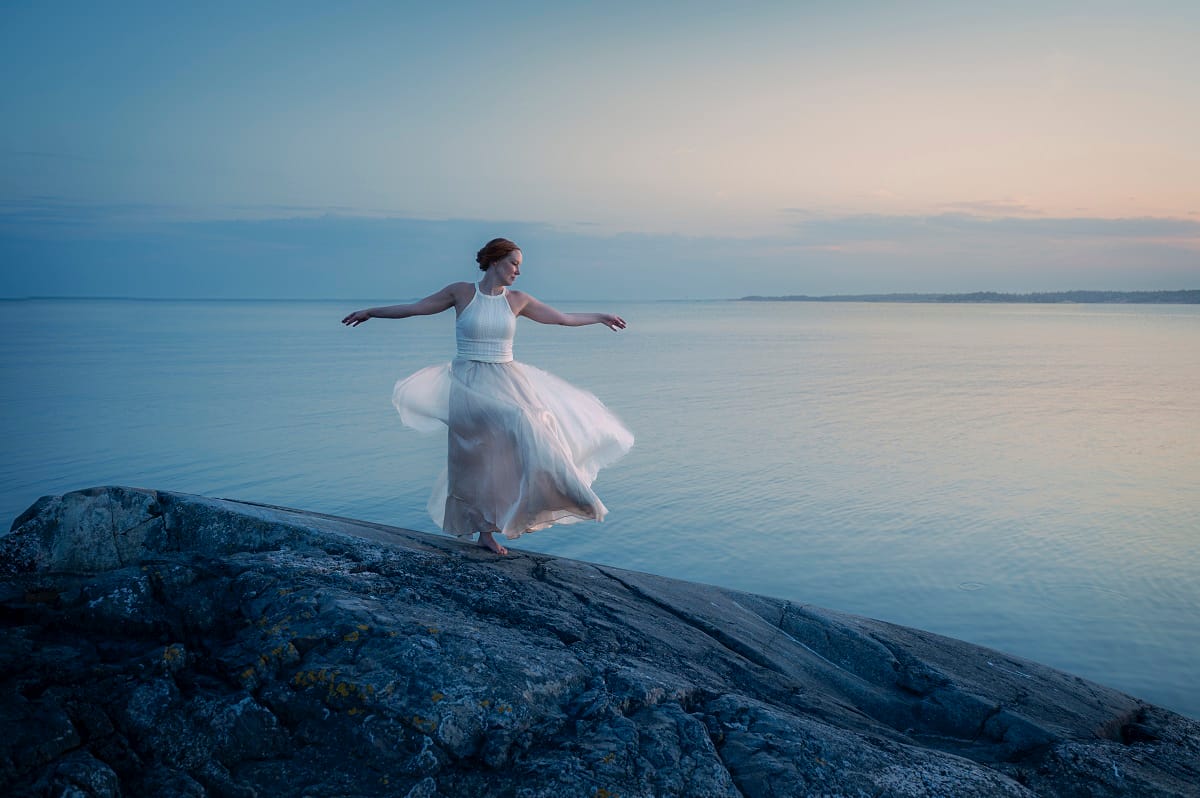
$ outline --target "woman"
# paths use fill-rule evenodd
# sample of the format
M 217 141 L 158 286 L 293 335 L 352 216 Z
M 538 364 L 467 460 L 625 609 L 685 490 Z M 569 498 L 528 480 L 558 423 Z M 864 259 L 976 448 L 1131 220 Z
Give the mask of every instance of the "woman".
M 440 313 L 452 307 L 456 310 L 457 358 L 451 363 L 426 368 L 397 383 L 392 398 L 404 424 L 420 431 L 448 427 L 448 462 L 429 502 L 429 513 L 443 530 L 461 536 L 478 535 L 478 544 L 504 556 L 508 550 L 492 537 L 498 531 L 509 539 L 558 523 L 603 519 L 607 509 L 590 487 L 600 469 L 624 455 L 633 445 L 633 436 L 595 396 L 541 370 L 512 360 L 512 343 L 517 317 L 524 316 L 539 323 L 572 326 L 602 324 L 617 332 L 627 326 L 619 316 L 601 313 L 563 313 L 510 286 L 519 275 L 523 254 L 515 243 L 498 237 L 478 251 L 476 261 L 484 274 L 479 283 L 456 282 L 415 303 L 366 309 L 351 313 L 341 321 L 352 328 L 371 318 L 402 318 Z

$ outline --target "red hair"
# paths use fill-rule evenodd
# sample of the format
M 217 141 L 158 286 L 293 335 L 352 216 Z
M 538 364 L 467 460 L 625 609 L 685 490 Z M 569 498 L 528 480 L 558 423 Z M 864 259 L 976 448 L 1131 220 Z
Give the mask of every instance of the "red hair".
M 513 241 L 503 238 L 494 238 L 477 252 L 476 260 L 481 270 L 486 270 L 493 263 L 520 249 Z

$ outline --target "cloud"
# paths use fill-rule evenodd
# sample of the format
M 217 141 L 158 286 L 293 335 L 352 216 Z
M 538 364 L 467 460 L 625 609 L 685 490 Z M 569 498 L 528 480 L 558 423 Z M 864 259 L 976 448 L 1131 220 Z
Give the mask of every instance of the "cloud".
M 605 299 L 720 298 L 756 294 L 815 294 L 912 292 L 1175 289 L 1200 286 L 1200 220 L 1160 218 L 1113 219 L 992 217 L 973 214 L 823 216 L 805 209 L 792 210 L 792 223 L 783 234 L 742 238 L 641 233 L 605 233 L 585 226 L 481 219 L 419 219 L 344 208 L 255 207 L 237 219 L 192 219 L 176 206 L 90 205 L 52 196 L 0 204 L 0 296 L 95 296 L 251 298 L 364 298 L 384 302 L 423 296 L 452 281 L 476 279 L 473 254 L 482 242 L 499 235 L 514 239 L 527 251 L 521 286 L 544 299 Z
M 1004 215 L 1044 215 L 1042 210 L 1016 200 L 1006 199 L 998 200 L 984 200 L 962 201 L 950 203 L 943 203 L 940 207 L 952 212 L 963 212 L 987 216 Z
M 29 197 L 21 200 L 0 199 L 0 233 L 35 236 L 40 234 L 61 235 L 66 231 L 81 233 L 93 233 L 132 222 L 137 224 L 160 222 L 185 216 L 185 209 L 167 205 L 138 203 L 112 203 L 102 204 L 82 202 L 64 197 L 47 195 Z
M 1068 218 L 990 218 L 968 215 L 948 215 L 938 218 L 948 227 L 964 230 L 1068 238 L 1187 239 L 1200 237 L 1200 222 L 1186 219 L 1155 217 L 1107 218 L 1072 217 Z
M 999 217 L 967 213 L 945 213 L 934 215 L 888 215 L 870 214 L 825 218 L 813 217 L 797 223 L 793 227 L 800 238 L 815 245 L 848 244 L 869 241 L 908 241 L 931 240 L 947 236 L 989 238 L 1033 237 L 1047 240 L 1080 239 L 1114 240 L 1121 239 L 1187 243 L 1200 237 L 1200 220 L 1155 217 L 1107 218 L 1078 217 L 1050 218 Z

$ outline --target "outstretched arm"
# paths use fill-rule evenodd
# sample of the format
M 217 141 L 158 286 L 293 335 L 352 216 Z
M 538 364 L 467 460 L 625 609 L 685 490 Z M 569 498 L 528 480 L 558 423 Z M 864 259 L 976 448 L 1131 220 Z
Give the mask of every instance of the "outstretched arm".
M 344 317 L 341 323 L 354 327 L 371 318 L 392 318 L 401 319 L 413 316 L 430 315 L 442 312 L 455 305 L 455 285 L 449 285 L 437 292 L 414 303 L 402 305 L 382 306 L 353 312 Z
M 518 315 L 523 315 L 534 321 L 545 324 L 553 324 L 567 326 L 584 326 L 592 324 L 602 324 L 615 331 L 626 328 L 626 323 L 620 316 L 604 313 L 564 313 L 522 292 L 521 297 L 524 301 Z

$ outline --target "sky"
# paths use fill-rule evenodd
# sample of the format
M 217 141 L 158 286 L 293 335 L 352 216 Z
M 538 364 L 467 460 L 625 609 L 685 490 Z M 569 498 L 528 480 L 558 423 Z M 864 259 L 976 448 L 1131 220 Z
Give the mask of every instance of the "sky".
M 760 294 L 1181 289 L 1200 287 L 1200 2 L 745 2 L 404 2 L 97 3 L 9 1 L 0 10 L 0 297 L 85 296 L 398 299 L 425 295 L 452 281 L 475 279 L 474 252 L 492 236 L 512 237 L 525 251 L 521 287 L 546 298 L 721 298 Z

